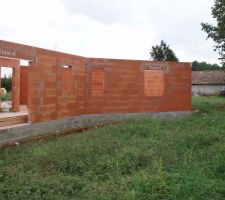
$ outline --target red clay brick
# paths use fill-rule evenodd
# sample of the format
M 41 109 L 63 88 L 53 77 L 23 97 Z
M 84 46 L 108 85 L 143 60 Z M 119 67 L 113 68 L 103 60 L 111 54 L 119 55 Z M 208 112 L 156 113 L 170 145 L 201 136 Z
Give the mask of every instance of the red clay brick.
M 29 122 L 38 122 L 51 120 L 83 114 L 108 113 L 133 112 L 156 112 L 179 111 L 191 111 L 191 63 L 144 61 L 105 59 L 97 58 L 91 59 L 27 46 L 3 41 L 0 41 L 0 48 L 16 52 L 16 55 L 8 56 L 14 58 L 24 58 L 32 61 L 29 67 L 29 72 L 26 74 L 25 70 L 21 70 L 20 75 L 15 77 L 15 81 L 21 83 L 20 90 L 18 86 L 15 90 L 20 91 L 14 99 L 19 99 L 24 104 L 28 103 L 29 111 Z M 162 69 L 151 70 L 151 66 L 162 66 Z M 9 62 L 8 59 L 1 59 L 0 63 Z M 61 66 L 70 65 L 73 67 L 66 69 Z M 17 104 L 13 106 L 17 109 L 19 105 L 16 100 Z M 23 92 L 22 93 L 22 88 L 26 88 Z

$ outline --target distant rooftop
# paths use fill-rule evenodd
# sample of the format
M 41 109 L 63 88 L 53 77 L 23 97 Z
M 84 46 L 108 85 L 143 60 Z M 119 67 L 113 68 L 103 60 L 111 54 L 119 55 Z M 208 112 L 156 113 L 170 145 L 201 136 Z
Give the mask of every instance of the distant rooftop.
M 225 72 L 223 71 L 192 71 L 192 84 L 195 85 L 225 85 Z

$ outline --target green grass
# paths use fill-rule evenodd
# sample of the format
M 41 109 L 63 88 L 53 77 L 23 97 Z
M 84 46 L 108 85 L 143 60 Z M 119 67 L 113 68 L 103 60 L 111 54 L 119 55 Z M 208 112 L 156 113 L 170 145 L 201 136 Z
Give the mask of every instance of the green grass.
M 38 199 L 61 200 L 80 199 L 103 200 L 107 199 L 116 200 L 130 200 L 169 199 L 173 200 L 180 199 L 218 200 L 225 199 L 225 98 L 213 97 L 195 97 L 192 106 L 200 111 L 184 119 L 174 119 L 154 120 L 148 119 L 137 121 L 128 121 L 122 124 L 115 125 L 94 129 L 88 131 L 54 139 L 40 143 L 23 145 L 17 147 L 0 150 L 0 200 L 6 200 L 28 200 Z

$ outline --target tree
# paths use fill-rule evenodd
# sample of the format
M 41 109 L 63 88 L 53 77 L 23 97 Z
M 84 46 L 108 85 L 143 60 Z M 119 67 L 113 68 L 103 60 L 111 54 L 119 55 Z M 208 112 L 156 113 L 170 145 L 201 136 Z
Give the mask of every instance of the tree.
M 8 93 L 9 92 L 12 90 L 12 76 L 11 75 L 7 77 L 5 74 L 3 78 L 1 78 L 1 87 L 6 89 Z
M 162 40 L 160 44 L 161 45 L 152 46 L 152 48 L 150 52 L 151 57 L 153 60 L 160 61 L 178 61 L 178 58 L 177 58 L 175 53 L 174 52 L 169 46 L 167 43 Z
M 214 27 L 213 25 L 206 23 L 201 23 L 202 29 L 204 31 L 208 34 L 207 38 L 211 38 L 217 44 L 214 46 L 214 50 L 218 52 L 221 57 L 219 58 L 221 61 L 223 65 L 224 68 L 225 64 L 225 0 L 215 0 L 214 5 L 212 8 L 212 17 L 216 19 L 216 23 Z
M 213 70 L 221 70 L 224 69 L 217 64 L 210 64 L 206 62 L 202 62 L 194 61 L 192 64 L 192 71 L 198 71 Z

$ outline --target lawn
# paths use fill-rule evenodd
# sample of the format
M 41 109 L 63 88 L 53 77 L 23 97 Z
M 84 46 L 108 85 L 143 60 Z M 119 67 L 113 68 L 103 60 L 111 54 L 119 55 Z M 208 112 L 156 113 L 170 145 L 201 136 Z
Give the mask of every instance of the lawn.
M 148 119 L 127 121 L 120 124 L 94 129 L 88 131 L 33 144 L 28 144 L 17 147 L 0 150 L 0 200 L 31 200 L 35 199 L 52 200 L 63 200 L 80 199 L 103 200 L 107 199 L 118 200 L 177 199 L 220 200 L 225 198 L 225 98 L 219 97 L 194 97 L 193 102 L 193 108 L 199 111 L 189 117 L 181 119 Z

